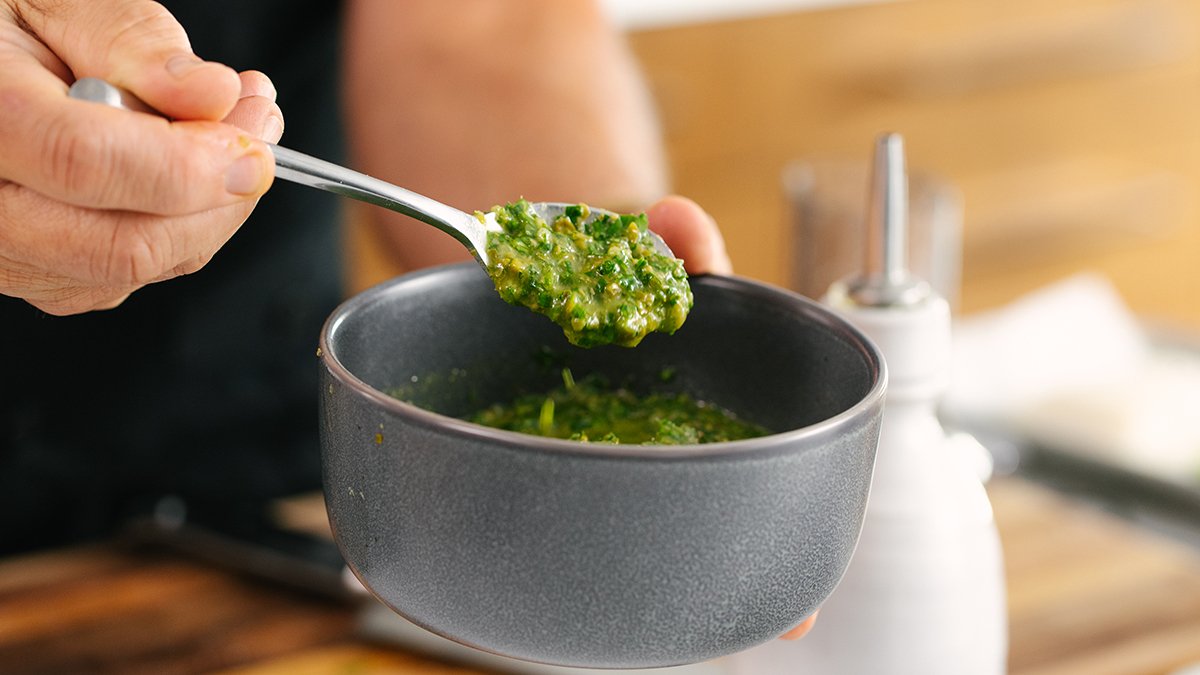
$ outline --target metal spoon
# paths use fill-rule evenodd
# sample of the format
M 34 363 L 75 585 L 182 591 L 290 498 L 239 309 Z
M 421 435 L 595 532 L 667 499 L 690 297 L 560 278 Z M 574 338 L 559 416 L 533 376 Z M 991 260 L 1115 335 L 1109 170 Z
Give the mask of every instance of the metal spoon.
M 277 178 L 338 194 L 393 210 L 431 225 L 451 235 L 466 247 L 485 270 L 488 266 L 487 233 L 502 231 L 493 213 L 486 213 L 483 220 L 427 197 L 333 163 L 273 144 L 268 144 L 275 156 Z M 130 93 L 97 78 L 83 78 L 75 82 L 69 89 L 69 97 L 105 104 L 114 107 L 163 116 Z M 533 211 L 549 223 L 563 215 L 566 208 L 577 205 L 562 203 L 533 203 Z M 674 257 L 669 248 L 657 234 L 651 233 L 654 249 L 663 255 Z M 587 223 L 599 216 L 613 214 L 600 209 L 591 208 Z

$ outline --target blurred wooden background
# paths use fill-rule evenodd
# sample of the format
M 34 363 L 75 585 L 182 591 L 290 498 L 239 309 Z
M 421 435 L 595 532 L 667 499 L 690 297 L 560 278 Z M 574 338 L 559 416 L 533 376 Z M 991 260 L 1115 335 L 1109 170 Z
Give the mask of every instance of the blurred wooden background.
M 961 309 L 966 312 L 992 307 L 1081 269 L 1097 270 L 1112 279 L 1133 308 L 1146 316 L 1200 326 L 1200 213 L 1197 209 L 1200 159 L 1200 0 L 908 0 L 635 32 L 629 37 L 659 104 L 677 191 L 695 199 L 719 220 L 738 273 L 787 286 L 793 260 L 788 208 L 780 176 L 788 161 L 816 154 L 867 158 L 877 133 L 894 130 L 906 136 L 910 167 L 939 174 L 962 189 L 965 200 Z M 366 262 L 351 283 L 356 289 L 387 276 L 390 270 Z M 358 233 L 351 237 L 351 251 L 360 260 L 371 244 Z

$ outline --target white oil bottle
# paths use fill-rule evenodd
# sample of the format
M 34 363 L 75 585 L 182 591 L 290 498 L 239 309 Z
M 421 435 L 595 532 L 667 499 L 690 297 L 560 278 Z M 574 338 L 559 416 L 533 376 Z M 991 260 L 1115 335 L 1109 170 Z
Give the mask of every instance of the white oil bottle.
M 977 469 L 981 448 L 968 437 L 947 435 L 934 415 L 938 399 L 947 386 L 950 355 L 950 310 L 946 301 L 906 271 L 907 185 L 902 138 L 894 133 L 880 137 L 876 149 L 869 212 L 865 274 L 833 285 L 824 301 L 870 337 L 883 352 L 890 376 L 872 488 L 860 540 L 843 580 L 821 609 L 812 632 L 795 642 L 777 640 L 729 658 L 727 665 L 734 675 L 777 675 L 805 673 L 824 675 L 1000 675 L 1006 672 L 1007 612 L 1001 548 L 989 502 Z

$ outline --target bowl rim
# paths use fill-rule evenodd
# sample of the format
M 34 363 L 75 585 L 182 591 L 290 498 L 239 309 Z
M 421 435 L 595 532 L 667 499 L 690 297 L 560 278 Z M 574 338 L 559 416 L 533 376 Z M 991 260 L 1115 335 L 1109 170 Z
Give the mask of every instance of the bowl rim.
M 871 339 L 847 320 L 826 307 L 793 291 L 742 276 L 706 274 L 690 276 L 689 281 L 750 293 L 766 299 L 796 303 L 805 306 L 808 316 L 858 343 L 875 378 L 873 386 L 858 402 L 834 416 L 806 426 L 757 438 L 702 444 L 678 445 L 641 445 L 589 442 L 538 436 L 484 426 L 424 409 L 391 396 L 371 386 L 349 371 L 330 347 L 331 339 L 351 314 L 385 299 L 399 287 L 417 284 L 444 285 L 433 278 L 448 275 L 459 276 L 480 268 L 476 262 L 466 262 L 436 266 L 397 276 L 367 289 L 345 300 L 328 317 L 320 333 L 317 355 L 329 374 L 347 388 L 381 407 L 385 412 L 405 418 L 417 426 L 488 441 L 515 451 L 568 454 L 611 458 L 665 461 L 698 458 L 725 459 L 790 453 L 797 447 L 814 447 L 822 438 L 836 434 L 844 428 L 865 425 L 872 409 L 882 409 L 888 381 L 888 370 L 881 352 Z

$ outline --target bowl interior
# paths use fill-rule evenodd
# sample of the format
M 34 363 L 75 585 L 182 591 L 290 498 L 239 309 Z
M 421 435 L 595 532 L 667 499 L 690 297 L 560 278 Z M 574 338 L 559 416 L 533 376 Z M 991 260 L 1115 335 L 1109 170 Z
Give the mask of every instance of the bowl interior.
M 833 591 L 854 550 L 869 490 L 885 380 L 881 356 L 861 333 L 817 304 L 794 294 L 748 280 L 715 276 L 692 278 L 695 308 L 676 335 L 650 334 L 638 347 L 575 348 L 546 317 L 504 303 L 479 267 L 466 263 L 407 275 L 357 295 L 333 313 L 322 336 L 322 450 L 326 503 L 336 540 L 352 569 L 375 595 L 406 618 L 443 636 L 495 653 L 552 664 L 596 668 L 665 666 L 717 658 L 772 639 L 804 620 Z M 764 438 L 697 446 L 647 448 L 538 438 L 451 421 L 497 402 L 559 386 L 565 366 L 578 378 L 595 373 L 635 390 L 686 393 L 777 432 Z M 388 391 L 438 414 L 430 414 L 389 395 Z
M 444 415 L 460 417 L 525 393 L 543 392 L 562 384 L 561 368 L 569 367 L 577 379 L 595 372 L 636 391 L 682 393 L 720 406 L 775 433 L 802 428 L 840 414 L 863 402 L 880 383 L 881 363 L 872 346 L 859 333 L 810 300 L 744 279 L 710 276 L 692 278 L 695 306 L 685 324 L 674 335 L 650 334 L 635 348 L 609 346 L 584 349 L 570 345 L 557 325 L 525 308 L 510 306 L 500 300 L 487 276 L 474 264 L 434 269 L 387 283 L 350 300 L 331 318 L 325 340 L 331 359 L 371 388 Z

